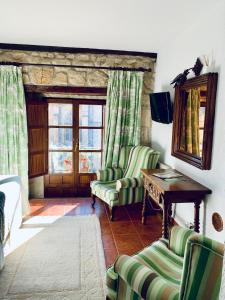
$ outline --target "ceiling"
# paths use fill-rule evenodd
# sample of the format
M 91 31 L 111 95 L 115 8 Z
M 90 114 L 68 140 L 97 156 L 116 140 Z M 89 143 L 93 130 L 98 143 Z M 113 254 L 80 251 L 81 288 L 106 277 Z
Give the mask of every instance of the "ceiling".
M 18 1 L 12 0 L 0 0 L 1 8 L 0 31 L 0 39 L 1 43 L 10 43 L 76 47 L 127 50 L 153 52 L 158 52 L 162 46 L 176 35 L 181 34 L 197 20 L 198 16 L 215 5 L 215 1 L 209 0 L 191 0 L 187 1 L 177 0 L 116 0 L 112 1 L 108 0 L 40 0 L 36 1 L 32 0 L 22 0 Z M 223 0 L 217 0 L 216 3 L 225 1 Z

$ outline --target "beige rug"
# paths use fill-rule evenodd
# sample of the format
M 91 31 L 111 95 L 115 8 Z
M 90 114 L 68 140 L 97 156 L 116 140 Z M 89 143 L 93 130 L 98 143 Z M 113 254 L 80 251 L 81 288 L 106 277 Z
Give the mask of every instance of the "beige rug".
M 21 237 L 30 232 L 34 232 L 22 244 L 6 257 L 5 267 L 0 274 L 0 299 L 23 299 L 46 300 L 71 299 L 75 300 L 79 299 L 86 300 L 86 299 L 95 300 L 105 299 L 105 264 L 101 238 L 101 232 L 98 217 L 94 216 L 84 216 L 64 217 L 57 219 L 54 217 L 34 217 L 25 223 L 20 233 Z

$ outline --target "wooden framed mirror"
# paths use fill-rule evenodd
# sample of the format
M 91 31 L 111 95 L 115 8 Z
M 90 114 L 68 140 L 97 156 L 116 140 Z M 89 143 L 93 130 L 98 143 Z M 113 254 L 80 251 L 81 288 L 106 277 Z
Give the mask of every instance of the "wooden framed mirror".
M 194 78 L 189 79 L 182 85 L 175 88 L 174 114 L 173 121 L 172 153 L 172 155 L 203 170 L 208 170 L 211 166 L 211 157 L 213 136 L 214 116 L 218 73 L 208 73 Z

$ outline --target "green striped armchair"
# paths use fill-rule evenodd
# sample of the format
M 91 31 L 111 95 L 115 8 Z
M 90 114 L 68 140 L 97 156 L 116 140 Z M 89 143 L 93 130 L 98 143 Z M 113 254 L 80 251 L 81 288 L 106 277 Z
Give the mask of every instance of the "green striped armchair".
M 96 196 L 108 204 L 110 208 L 111 214 L 111 220 L 113 220 L 115 207 L 143 201 L 144 192 L 142 175 L 141 174 L 141 169 L 156 168 L 160 153 L 146 146 L 136 146 L 134 147 L 124 147 L 121 151 L 119 163 L 119 168 L 108 168 L 104 170 L 100 170 L 97 174 L 97 180 L 91 182 L 91 190 L 93 201 L 92 205 L 94 208 Z
M 222 270 L 224 248 L 223 244 L 198 234 L 190 230 L 178 226 L 174 226 L 171 231 L 171 235 L 170 240 L 161 239 L 146 248 L 137 254 L 131 257 L 124 255 L 119 256 L 113 266 L 108 269 L 107 274 L 107 284 L 108 290 L 107 299 L 114 300 L 139 300 L 143 299 L 152 300 L 217 300 L 219 296 Z

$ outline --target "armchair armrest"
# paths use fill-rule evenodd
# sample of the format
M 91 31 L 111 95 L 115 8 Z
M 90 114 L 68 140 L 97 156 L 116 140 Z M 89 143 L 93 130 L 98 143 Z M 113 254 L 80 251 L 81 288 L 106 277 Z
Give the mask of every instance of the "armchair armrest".
M 169 242 L 169 248 L 178 255 L 180 256 L 184 256 L 185 248 L 189 237 L 196 234 L 193 230 L 181 227 L 182 226 L 174 226 L 171 230 Z
M 168 249 L 169 247 L 169 240 L 164 238 L 159 238 L 159 241 L 163 243 Z
M 165 280 L 156 273 L 149 268 L 137 261 L 134 257 L 130 257 L 126 255 L 121 255 L 117 260 L 114 265 L 114 270 L 119 276 L 121 278 L 130 286 L 132 290 L 136 292 L 141 298 L 146 299 L 150 299 L 152 298 L 156 299 L 156 295 L 161 294 L 166 290 L 167 295 L 173 294 L 174 295 L 179 293 L 178 291 L 174 290 L 173 286 L 168 284 Z
M 103 170 L 98 170 L 100 171 L 96 172 L 97 178 L 97 180 L 104 181 L 111 181 L 116 180 L 122 178 L 123 174 L 123 170 L 120 168 L 107 168 Z
M 222 272 L 223 260 L 224 246 L 223 244 L 208 238 L 202 235 L 196 234 L 188 239 L 186 248 L 185 253 L 183 271 L 181 281 L 180 295 L 180 299 L 184 300 L 193 299 L 206 299 L 211 300 L 218 299 L 220 287 Z
M 137 177 L 135 178 L 124 178 L 117 180 L 116 185 L 116 190 L 118 191 L 122 188 L 130 188 L 143 187 L 143 178 L 139 177 L 137 179 Z

